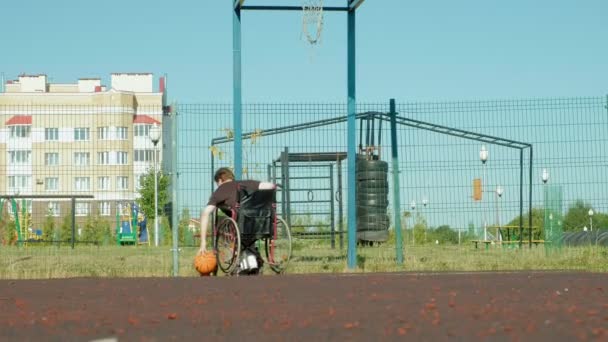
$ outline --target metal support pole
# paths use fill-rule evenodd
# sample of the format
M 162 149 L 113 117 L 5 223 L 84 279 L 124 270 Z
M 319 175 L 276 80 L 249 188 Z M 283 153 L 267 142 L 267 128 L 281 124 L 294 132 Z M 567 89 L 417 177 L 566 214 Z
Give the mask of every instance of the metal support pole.
M 75 246 L 75 244 L 76 218 L 75 216 L 76 202 L 74 197 L 71 198 L 72 218 L 72 224 L 71 229 L 72 227 L 71 238 L 71 246 L 73 250 Z
M 172 132 L 171 136 L 172 156 L 172 163 L 173 168 L 172 177 L 172 222 L 173 262 L 173 276 L 177 277 L 179 273 L 179 258 L 178 241 L 179 237 L 178 232 L 179 213 L 178 208 L 178 179 L 179 175 L 178 164 L 177 136 L 178 128 L 178 113 L 175 111 L 172 118 Z M 173 106 L 173 108 L 177 108 L 177 106 Z
M 211 153 L 211 175 L 210 179 L 211 183 L 211 188 L 210 186 L 211 191 L 213 191 L 215 187 L 214 172 L 215 174 L 215 163 L 213 151 L 209 152 Z
M 392 159 L 393 181 L 393 201 L 394 221 L 394 225 L 396 240 L 396 258 L 399 265 L 403 264 L 403 243 L 401 223 L 400 200 L 399 164 L 398 159 L 398 148 L 396 120 L 397 113 L 396 110 L 395 100 L 391 98 L 390 103 L 391 127 L 391 141 Z
M 532 196 L 533 184 L 532 180 L 533 174 L 532 175 L 533 169 L 533 148 L 531 145 L 529 148 L 529 219 L 528 221 L 530 229 L 529 248 L 532 248 Z
M 348 242 L 347 261 L 349 269 L 354 270 L 356 266 L 356 258 L 357 254 L 356 247 L 356 231 L 357 227 L 356 208 L 356 129 L 356 70 L 355 66 L 356 46 L 356 20 L 356 12 L 352 10 L 348 12 L 347 25 L 348 32 L 347 63 L 347 81 L 348 85 L 347 112 L 347 144 L 348 174 L 347 178 L 348 186 L 347 217 L 348 231 Z
M 342 161 L 338 159 L 337 164 L 337 178 L 338 186 L 337 194 L 338 208 L 338 212 L 339 244 L 341 251 L 343 248 L 343 235 L 344 231 L 343 229 L 344 225 L 343 210 L 343 198 L 342 175 Z
M 485 188 L 488 184 L 486 181 L 486 164 L 484 161 L 482 164 L 482 183 L 481 181 L 482 194 L 481 199 L 482 197 L 481 203 L 483 214 L 483 221 L 484 237 L 484 241 L 488 241 L 487 234 L 487 213 L 484 207 L 483 202 L 483 193 L 487 191 L 486 190 Z
M 242 95 L 241 60 L 241 7 L 237 6 L 236 8 L 233 8 L 233 115 L 234 137 L 234 173 L 237 180 L 242 179 Z
M 334 191 L 334 181 L 333 168 L 333 164 L 330 164 L 329 167 L 330 179 L 329 177 L 330 183 L 330 203 L 331 201 L 330 209 L 330 224 L 331 244 L 331 248 L 335 250 L 335 214 Z
M 520 148 L 520 209 L 519 224 L 520 236 L 519 247 L 521 248 L 523 245 L 523 149 Z
M 285 149 L 281 156 L 282 171 L 283 183 L 283 189 L 282 189 L 284 201 L 283 206 L 284 204 L 284 213 L 287 224 L 291 227 L 290 192 L 289 167 L 289 150 L 286 146 Z
M 158 183 L 157 176 L 158 178 L 157 161 L 157 146 L 155 142 L 154 147 L 153 156 L 154 178 L 154 208 L 155 212 L 154 216 L 155 236 L 155 247 L 159 247 L 159 236 L 158 213 Z

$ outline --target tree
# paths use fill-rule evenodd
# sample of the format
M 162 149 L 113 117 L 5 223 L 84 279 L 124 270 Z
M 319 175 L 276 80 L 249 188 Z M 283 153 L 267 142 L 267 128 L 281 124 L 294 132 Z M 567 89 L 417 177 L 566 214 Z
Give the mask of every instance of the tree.
M 419 214 L 415 217 L 416 222 L 413 228 L 413 232 L 414 236 L 415 244 L 424 244 L 428 242 L 428 230 L 427 232 L 428 226 L 426 220 Z M 427 237 L 425 240 L 425 236 Z
M 154 169 L 150 168 L 146 174 L 144 174 L 140 180 L 140 187 L 138 192 L 140 196 L 136 201 L 141 210 L 148 219 L 152 220 L 156 218 L 154 211 L 155 204 Z M 170 177 L 159 170 L 158 175 L 158 208 L 160 212 L 164 208 L 168 201 L 168 189 L 170 182 Z
M 544 225 L 544 208 L 532 208 L 532 219 L 533 235 L 533 239 L 541 239 Z M 523 218 L 524 238 L 528 236 L 526 232 L 529 225 L 529 212 L 524 214 Z M 517 216 L 506 225 L 513 226 L 519 226 L 520 222 L 520 216 Z M 515 237 L 516 235 L 519 240 L 519 230 L 515 229 L 513 232 Z M 503 230 L 503 236 L 506 234 Z
M 46 216 L 43 225 L 43 232 L 42 239 L 45 241 L 50 241 L 57 240 L 58 238 L 58 232 L 55 230 L 57 229 L 55 219 L 52 215 L 53 214 L 49 211 Z
M 441 243 L 447 243 L 458 244 L 458 232 L 454 230 L 448 225 L 442 225 L 432 231 L 431 236 L 431 240 L 437 240 Z
M 184 208 L 182 212 L 178 227 L 179 227 L 179 244 L 182 245 L 189 246 L 193 245 L 193 233 L 189 230 L 190 218 L 189 208 Z
M 98 227 L 99 219 L 97 216 L 93 217 L 92 216 L 88 216 L 84 225 L 82 232 L 81 241 L 101 241 Z
M 72 214 L 70 211 L 69 215 L 65 215 L 61 224 L 60 231 L 60 240 L 63 242 L 67 241 L 71 241 L 72 235 Z

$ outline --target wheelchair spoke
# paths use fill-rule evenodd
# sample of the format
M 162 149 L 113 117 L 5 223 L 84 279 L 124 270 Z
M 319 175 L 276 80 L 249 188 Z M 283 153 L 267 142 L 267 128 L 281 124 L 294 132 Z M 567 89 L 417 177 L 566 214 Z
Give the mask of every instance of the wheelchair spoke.
M 239 256 L 240 237 L 236 223 L 231 218 L 225 218 L 218 224 L 215 239 L 216 243 L 215 243 L 218 259 L 218 267 L 225 273 L 230 273 L 236 267 Z
M 290 230 L 285 221 L 278 217 L 277 218 L 277 223 L 273 230 L 272 236 L 265 241 L 267 262 L 269 266 L 274 272 L 279 274 L 284 272 L 291 257 L 291 235 Z

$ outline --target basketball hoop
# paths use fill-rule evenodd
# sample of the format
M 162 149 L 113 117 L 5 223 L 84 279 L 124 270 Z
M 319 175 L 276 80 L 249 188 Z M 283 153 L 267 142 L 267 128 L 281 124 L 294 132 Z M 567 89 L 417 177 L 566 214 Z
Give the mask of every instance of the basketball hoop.
M 309 45 L 314 46 L 320 43 L 323 27 L 323 0 L 303 0 L 302 10 L 303 9 L 302 33 Z

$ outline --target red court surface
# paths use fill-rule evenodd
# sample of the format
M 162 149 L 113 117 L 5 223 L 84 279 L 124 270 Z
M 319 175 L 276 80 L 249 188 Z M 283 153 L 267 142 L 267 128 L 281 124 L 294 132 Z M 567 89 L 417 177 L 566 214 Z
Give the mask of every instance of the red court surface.
M 441 341 L 453 340 L 536 341 L 608 340 L 608 274 L 519 272 L 515 273 L 472 273 L 416 274 L 410 273 L 351 275 L 304 275 L 282 276 L 161 279 L 86 279 L 15 281 L 0 280 L 0 341 L 89 341 L 99 339 L 111 341 L 225 340 L 236 341 L 279 340 L 302 341 L 363 341 L 386 340 Z

